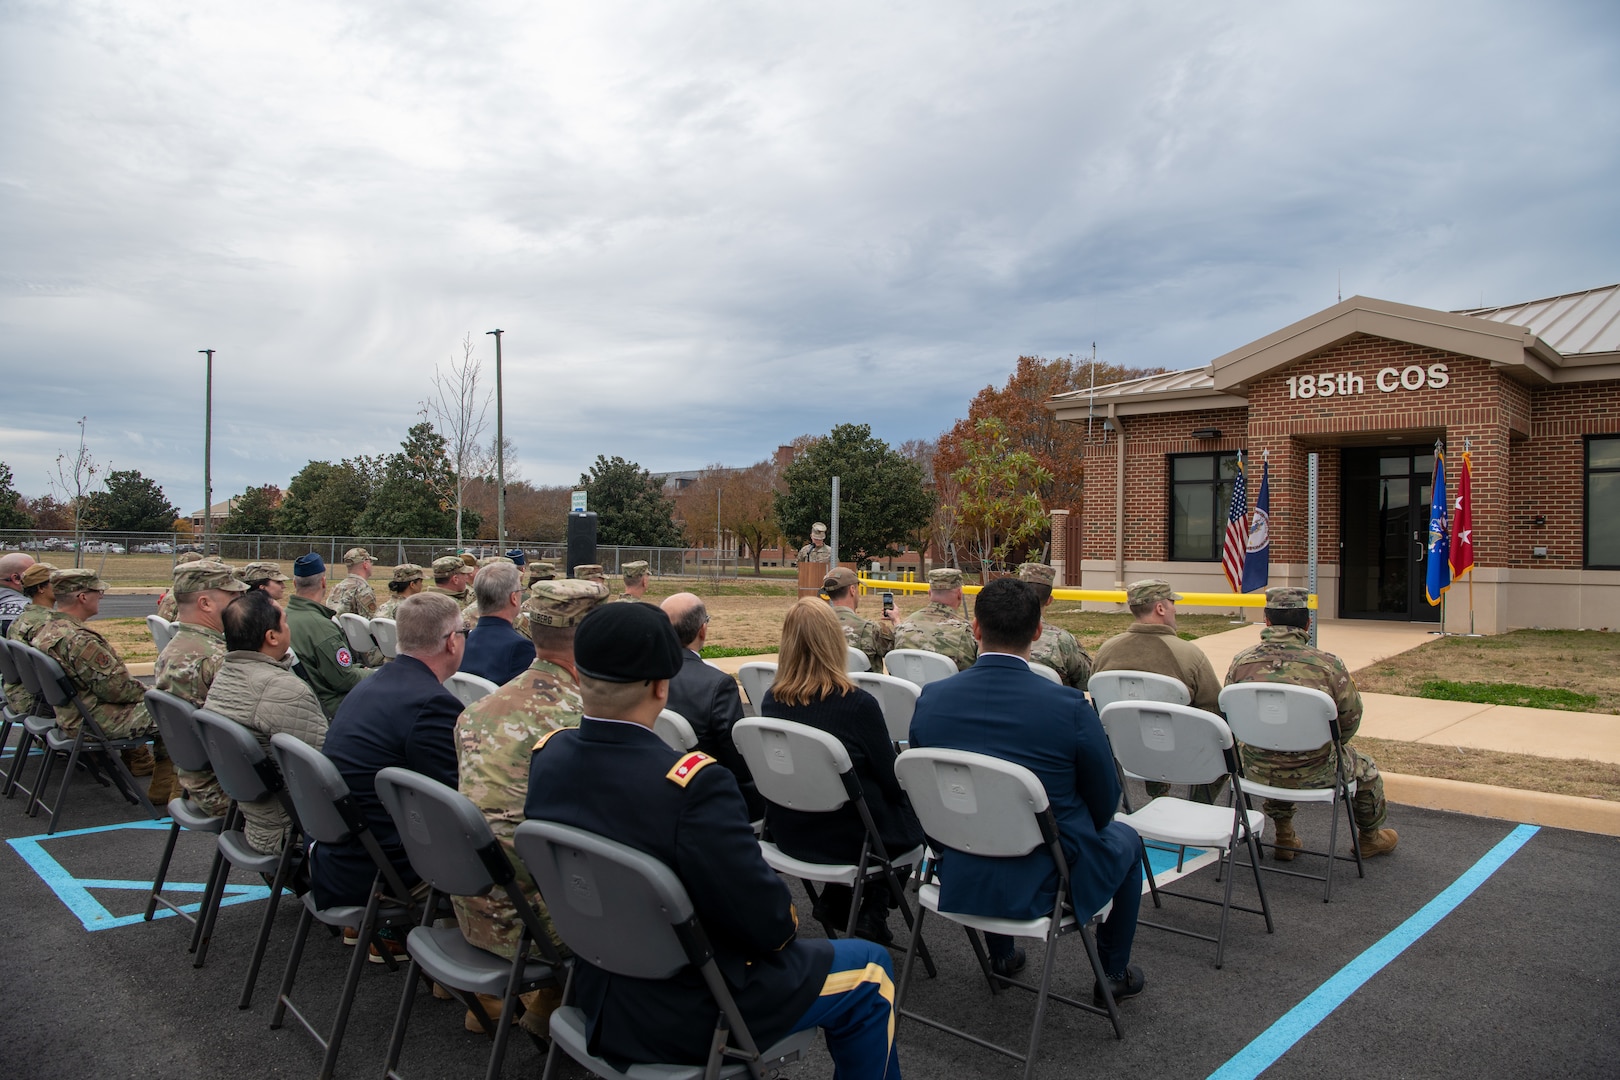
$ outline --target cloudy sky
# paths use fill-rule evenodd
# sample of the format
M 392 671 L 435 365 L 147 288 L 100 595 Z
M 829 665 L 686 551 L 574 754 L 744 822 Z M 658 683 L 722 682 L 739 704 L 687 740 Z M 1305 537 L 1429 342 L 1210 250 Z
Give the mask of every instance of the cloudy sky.
M 621 454 L 655 470 L 753 462 L 796 435 L 858 420 L 894 443 L 947 428 L 979 387 L 1004 380 L 1018 355 L 1088 353 L 1122 364 L 1193 366 L 1333 303 L 1339 290 L 1446 309 L 1512 302 L 1620 281 L 1620 8 L 1612 3 L 1389 3 L 671 3 L 220 3 L 9 0 L 0 6 L 0 450 L 25 494 L 45 493 L 52 462 L 85 415 L 96 458 L 155 477 L 186 511 L 201 503 L 203 347 L 215 347 L 215 497 L 287 478 L 309 459 L 391 451 L 463 336 L 505 330 L 506 421 L 526 480 L 569 483 L 599 454 Z

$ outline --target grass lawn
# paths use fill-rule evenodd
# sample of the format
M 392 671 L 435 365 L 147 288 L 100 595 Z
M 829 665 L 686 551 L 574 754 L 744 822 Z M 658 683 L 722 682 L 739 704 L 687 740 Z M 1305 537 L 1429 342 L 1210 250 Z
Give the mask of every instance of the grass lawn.
M 1470 782 L 1501 787 L 1616 801 L 1620 801 L 1620 765 L 1586 760 L 1556 759 L 1496 751 L 1356 736 L 1352 743 L 1373 758 L 1381 771 Z
M 1523 630 L 1484 638 L 1446 637 L 1432 641 L 1353 673 L 1358 687 L 1364 691 L 1495 704 L 1525 704 L 1533 707 L 1620 714 L 1620 635 L 1602 631 Z

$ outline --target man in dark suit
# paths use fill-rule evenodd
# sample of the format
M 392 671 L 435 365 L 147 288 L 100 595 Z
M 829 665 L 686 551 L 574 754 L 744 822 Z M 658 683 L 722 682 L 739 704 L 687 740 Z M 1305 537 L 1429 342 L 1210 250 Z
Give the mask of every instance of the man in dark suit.
M 514 563 L 502 561 L 492 563 L 480 569 L 474 578 L 473 591 L 478 604 L 479 619 L 467 638 L 461 671 L 482 677 L 501 687 L 521 674 L 533 663 L 536 654 L 533 643 L 513 626 L 523 601 L 522 572 Z
M 577 728 L 561 728 L 542 737 L 532 755 L 525 815 L 590 830 L 658 858 L 679 877 L 708 936 L 718 968 L 761 1049 L 796 1031 L 821 1026 L 839 1078 L 854 1080 L 900 1077 L 893 1037 L 892 965 L 886 949 L 862 940 L 797 939 L 797 918 L 787 888 L 762 859 L 735 778 L 702 752 L 674 752 L 651 730 L 683 658 L 671 624 L 657 608 L 641 603 L 605 604 L 586 615 L 575 632 L 574 655 L 585 713 Z M 574 972 L 575 1001 L 588 1017 L 591 1049 L 612 1062 L 702 1063 L 707 1054 L 719 1010 L 696 969 L 687 967 L 665 981 L 614 978 L 580 958 Z
M 661 606 L 671 622 L 682 650 L 682 667 L 671 681 L 668 708 L 678 713 L 691 724 L 698 738 L 698 749 L 713 757 L 735 776 L 747 804 L 751 820 L 757 820 L 764 815 L 765 803 L 757 792 L 747 765 L 731 738 L 732 725 L 744 716 L 740 690 L 734 677 L 704 662 L 700 655 L 707 638 L 709 616 L 703 601 L 696 594 L 682 592 L 668 597 Z
M 973 633 L 979 644 L 978 661 L 960 674 L 924 687 L 911 726 L 911 745 L 977 752 L 1022 765 L 1037 775 L 1047 793 L 1071 873 L 1071 894 L 1076 913 L 1083 919 L 1112 899 L 1112 911 L 1097 933 L 1099 954 L 1116 1000 L 1140 994 L 1144 981 L 1141 969 L 1129 963 L 1141 896 L 1141 840 L 1129 826 L 1112 821 L 1121 796 L 1111 748 L 1096 713 L 1079 691 L 1049 682 L 1029 670 L 1028 653 L 1041 631 L 1041 601 L 1025 582 L 1002 578 L 983 588 L 976 601 Z M 1037 918 L 1051 912 L 1058 880 L 1056 865 L 1044 847 L 1017 859 L 981 857 L 952 850 L 941 853 L 941 908 L 954 912 L 1019 919 Z M 1024 954 L 1009 937 L 986 935 L 996 972 L 1009 975 L 1024 967 Z M 1102 1002 L 1101 984 L 1095 986 L 1094 1000 Z
M 337 766 L 383 850 L 408 886 L 417 883 L 394 825 L 375 792 L 375 774 L 383 768 L 395 765 L 421 773 L 454 788 L 458 782 L 454 727 L 463 705 L 442 683 L 459 669 L 466 644 L 459 606 L 449 596 L 425 593 L 407 598 L 397 610 L 398 656 L 346 695 L 329 727 L 322 752 Z M 311 856 L 311 880 L 320 906 L 366 904 L 376 870 L 364 847 L 358 841 L 339 845 L 315 844 Z

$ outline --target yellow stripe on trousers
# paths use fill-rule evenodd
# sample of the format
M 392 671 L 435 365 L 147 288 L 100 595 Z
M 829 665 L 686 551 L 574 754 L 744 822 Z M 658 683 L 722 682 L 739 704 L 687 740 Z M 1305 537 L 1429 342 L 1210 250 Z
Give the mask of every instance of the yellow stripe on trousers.
M 863 968 L 841 971 L 829 974 L 819 995 L 824 996 L 848 992 L 867 982 L 877 984 L 881 995 L 889 1003 L 888 1044 L 892 1050 L 895 1030 L 895 1018 L 894 1011 L 895 993 L 892 981 L 881 965 L 872 962 Z

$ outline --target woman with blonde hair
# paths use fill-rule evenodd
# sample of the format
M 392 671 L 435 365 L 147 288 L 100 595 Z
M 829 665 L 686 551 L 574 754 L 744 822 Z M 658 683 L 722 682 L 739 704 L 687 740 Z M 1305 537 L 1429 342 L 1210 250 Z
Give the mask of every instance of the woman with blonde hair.
M 891 856 L 912 850 L 924 841 L 923 832 L 894 773 L 895 754 L 877 699 L 855 685 L 846 672 L 847 645 L 843 630 L 826 602 L 809 596 L 798 601 L 787 613 L 782 632 L 777 676 L 761 704 L 760 715 L 806 724 L 835 736 L 845 746 L 886 852 Z M 854 805 L 829 813 L 808 813 L 771 805 L 766 810 L 766 833 L 786 854 L 811 862 L 856 863 L 867 833 Z M 894 940 L 887 924 L 890 893 L 880 882 L 866 885 L 856 925 L 856 935 L 884 944 Z M 827 927 L 847 927 L 851 888 L 829 883 L 816 903 L 814 916 Z

